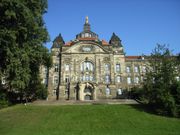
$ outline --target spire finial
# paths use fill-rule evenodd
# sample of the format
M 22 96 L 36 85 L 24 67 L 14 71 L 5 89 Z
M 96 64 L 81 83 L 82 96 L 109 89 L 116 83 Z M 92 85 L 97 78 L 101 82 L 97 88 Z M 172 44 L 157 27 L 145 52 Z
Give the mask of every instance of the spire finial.
M 85 23 L 88 24 L 89 23 L 88 20 L 88 16 L 86 16 L 86 18 Z

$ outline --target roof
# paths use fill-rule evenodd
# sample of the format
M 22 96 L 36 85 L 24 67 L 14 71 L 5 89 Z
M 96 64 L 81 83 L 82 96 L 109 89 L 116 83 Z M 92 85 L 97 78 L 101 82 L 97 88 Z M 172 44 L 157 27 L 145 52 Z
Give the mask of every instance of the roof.
M 66 42 L 65 45 L 66 46 L 71 46 L 72 45 L 72 41 L 68 41 L 70 42 Z
M 97 40 L 97 38 L 93 37 L 87 37 L 83 38 L 79 38 L 77 39 L 81 41 L 84 40 L 82 41 L 93 40 Z
M 128 60 L 141 59 L 144 57 L 140 56 L 125 56 L 125 59 Z
M 109 43 L 107 41 L 103 40 L 102 41 L 102 45 L 109 45 Z
M 51 48 L 60 48 L 60 45 L 58 43 L 54 42 Z

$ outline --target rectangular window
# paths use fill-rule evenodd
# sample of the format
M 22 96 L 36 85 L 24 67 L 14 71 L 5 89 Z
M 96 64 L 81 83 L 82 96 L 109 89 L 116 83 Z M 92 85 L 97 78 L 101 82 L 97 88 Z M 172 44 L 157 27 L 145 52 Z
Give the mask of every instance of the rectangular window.
M 120 64 L 116 64 L 116 72 L 120 72 Z
M 129 73 L 130 73 L 130 66 L 127 66 L 126 68 L 126 72 Z
M 137 73 L 139 72 L 138 66 L 135 66 L 134 68 L 134 72 Z
M 134 83 L 138 84 L 139 82 L 139 77 L 135 77 L 134 79 Z
M 145 81 L 144 80 L 144 77 L 142 75 L 141 77 L 141 82 Z
M 83 77 L 81 75 L 80 80 L 81 81 L 83 81 Z
M 43 84 L 47 85 L 48 80 L 47 82 L 47 80 L 49 79 L 45 78 L 43 80 Z
M 65 77 L 65 81 L 66 83 L 70 82 L 69 76 L 67 74 Z
M 91 75 L 90 77 L 90 81 L 93 81 L 93 77 Z
M 47 73 L 48 72 L 48 68 L 46 67 L 44 67 L 44 72 Z
M 70 65 L 69 64 L 65 64 L 65 71 L 69 71 L 70 69 Z
M 53 90 L 53 95 L 56 95 L 56 89 Z
M 109 71 L 110 69 L 110 65 L 109 64 L 105 64 L 105 71 Z
M 85 81 L 89 81 L 90 79 L 91 78 L 87 75 L 86 74 Z
M 146 66 L 142 66 L 142 72 L 144 72 L 145 74 L 146 70 Z
M 85 75 L 83 75 L 83 81 L 85 81 Z
M 119 83 L 121 82 L 121 77 L 119 76 L 116 77 L 116 82 Z
M 129 77 L 127 77 L 127 83 L 130 84 L 131 84 L 131 78 Z
M 176 78 L 177 81 L 180 81 L 180 77 L 178 75 Z
M 117 95 L 122 95 L 122 89 L 120 87 L 117 91 Z
M 5 78 L 6 77 L 2 77 L 1 80 L 2 85 L 4 85 L 6 83 Z
M 55 72 L 58 72 L 59 70 L 59 65 L 57 64 L 55 64 Z
M 54 84 L 55 86 L 58 85 L 58 76 L 54 76 Z
M 106 83 L 110 83 L 110 76 L 108 75 L 105 76 L 105 81 Z

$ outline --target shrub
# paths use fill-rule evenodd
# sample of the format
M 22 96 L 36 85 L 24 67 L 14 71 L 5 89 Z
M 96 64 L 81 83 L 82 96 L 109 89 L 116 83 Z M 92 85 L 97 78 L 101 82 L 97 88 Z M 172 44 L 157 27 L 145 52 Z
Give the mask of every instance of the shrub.
M 9 104 L 9 102 L 8 101 L 5 93 L 2 92 L 4 91 L 0 91 L 0 109 L 8 106 Z
M 39 99 L 46 99 L 48 95 L 47 89 L 44 84 L 39 84 L 36 90 L 36 98 Z

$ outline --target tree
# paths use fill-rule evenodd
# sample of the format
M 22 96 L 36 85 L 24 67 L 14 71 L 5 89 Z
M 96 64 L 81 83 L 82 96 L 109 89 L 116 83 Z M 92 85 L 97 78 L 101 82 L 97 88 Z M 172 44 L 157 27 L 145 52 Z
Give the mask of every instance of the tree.
M 148 104 L 152 106 L 155 112 L 164 115 L 176 116 L 177 114 L 177 108 L 178 104 L 176 100 L 177 93 L 178 88 L 177 84 L 176 86 L 174 85 L 178 82 L 176 80 L 176 76 L 178 76 L 179 71 L 176 70 L 179 65 L 177 61 L 177 57 L 173 56 L 170 50 L 164 45 L 160 45 L 158 44 L 157 46 L 151 54 L 151 55 L 148 59 L 149 64 L 147 70 L 145 82 L 144 81 L 143 88 L 144 92 L 143 97 L 145 94 L 145 97 L 148 102 Z
M 40 83 L 39 73 L 39 69 L 40 65 L 50 66 L 50 55 L 46 49 L 43 44 L 48 41 L 48 33 L 45 27 L 42 15 L 46 12 L 47 6 L 47 0 L 30 0 L 26 1 L 22 0 L 1 0 L 0 5 L 0 17 L 1 15 L 0 24 L 0 78 L 5 77 L 6 83 L 4 87 L 9 92 L 20 93 L 21 100 L 27 93 L 31 93 L 34 87 Z M 29 89 L 31 92 L 28 92 Z

